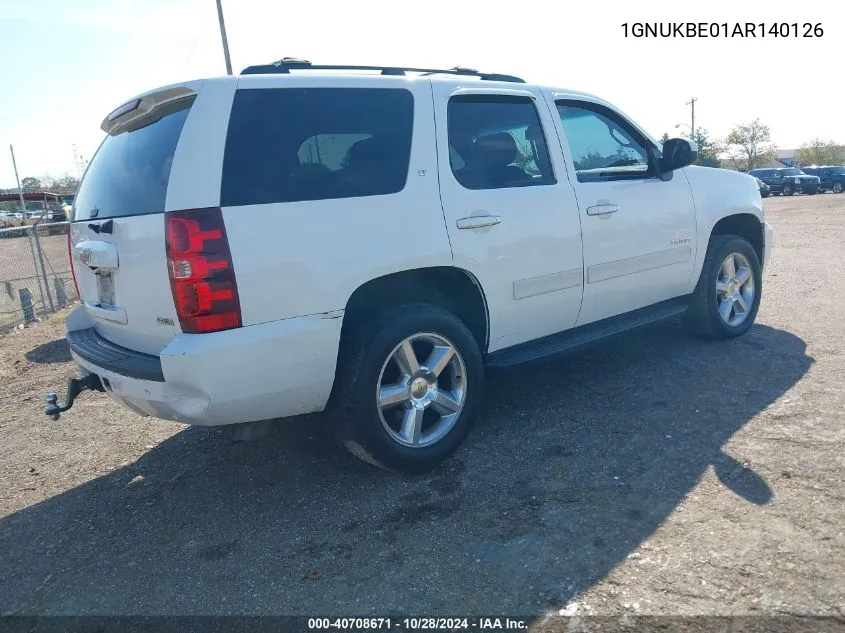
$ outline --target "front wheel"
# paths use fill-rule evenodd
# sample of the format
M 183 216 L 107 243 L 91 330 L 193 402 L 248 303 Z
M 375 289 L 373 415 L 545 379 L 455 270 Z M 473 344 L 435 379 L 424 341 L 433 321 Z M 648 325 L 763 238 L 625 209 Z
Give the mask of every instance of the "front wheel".
M 466 325 L 452 313 L 433 305 L 419 304 L 393 308 L 382 315 L 375 324 L 352 333 L 342 357 L 336 380 L 340 382 L 336 430 L 345 447 L 359 458 L 387 469 L 409 472 L 423 472 L 431 469 L 452 454 L 466 438 L 472 426 L 484 383 L 482 359 L 478 344 Z
M 794 191 L 791 185 L 787 184 L 783 186 L 782 191 L 782 195 L 787 196 L 792 196 L 794 192 Z
M 833 184 L 832 189 L 833 192 L 838 194 L 843 192 L 843 183 L 841 182 L 837 182 Z
M 762 288 L 762 271 L 756 251 L 746 239 L 735 235 L 718 235 L 711 237 L 700 278 L 693 295 L 687 315 L 687 322 L 694 334 L 707 338 L 726 339 L 744 334 L 752 325 L 758 312 Z

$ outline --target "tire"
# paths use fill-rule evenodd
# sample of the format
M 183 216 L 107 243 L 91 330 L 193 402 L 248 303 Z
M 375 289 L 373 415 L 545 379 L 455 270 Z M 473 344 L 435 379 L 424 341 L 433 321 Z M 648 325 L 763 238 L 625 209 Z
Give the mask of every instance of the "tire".
M 692 297 L 686 319 L 693 334 L 707 339 L 728 339 L 742 335 L 752 326 L 758 312 L 762 290 L 762 275 L 760 262 L 754 249 L 746 239 L 735 235 L 714 235 L 710 240 L 699 280 Z M 739 287 L 735 282 L 727 287 L 728 291 L 736 287 L 742 298 L 742 303 L 733 300 L 733 308 L 728 309 L 728 320 L 719 312 L 727 293 L 719 290 L 717 283 L 721 278 L 723 288 L 725 278 L 723 264 L 730 256 L 734 257 L 735 281 L 740 275 L 740 270 L 747 265 L 750 275 Z M 748 294 L 750 279 L 752 296 Z M 740 320 L 740 311 L 744 312 L 744 317 Z M 742 310 L 743 304 L 747 309 Z
M 483 391 L 484 373 L 480 349 L 473 335 L 464 323 L 450 312 L 429 303 L 390 308 L 373 323 L 369 323 L 350 333 L 343 345 L 336 380 L 338 387 L 333 409 L 336 434 L 347 449 L 362 460 L 386 469 L 410 473 L 420 473 L 432 469 L 456 451 L 470 432 Z M 426 361 L 433 358 L 435 344 L 441 352 L 450 345 L 454 353 L 437 375 L 426 370 Z M 406 344 L 410 343 L 410 349 L 420 366 L 416 371 L 409 367 Z M 387 403 L 397 402 L 380 407 L 377 400 L 380 392 L 385 394 Z M 443 398 L 441 392 L 448 394 L 452 401 Z M 411 424 L 419 414 L 419 425 Z M 419 429 L 415 435 L 408 430 Z
M 832 186 L 832 192 L 837 194 L 843 192 L 843 183 L 841 182 L 834 182 Z
M 786 196 L 792 196 L 794 192 L 794 191 L 791 185 L 785 184 L 782 189 L 781 194 L 781 195 Z

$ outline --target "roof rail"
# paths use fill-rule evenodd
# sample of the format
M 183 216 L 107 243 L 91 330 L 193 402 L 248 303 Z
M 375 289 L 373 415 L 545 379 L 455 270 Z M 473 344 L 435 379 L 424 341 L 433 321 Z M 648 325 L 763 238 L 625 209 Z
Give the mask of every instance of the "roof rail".
M 250 66 L 241 71 L 240 75 L 261 74 L 288 74 L 292 70 L 355 70 L 380 71 L 382 75 L 402 76 L 409 72 L 420 73 L 424 75 L 445 74 L 464 76 L 478 76 L 481 80 L 526 83 L 523 79 L 509 75 L 493 73 L 483 73 L 473 69 L 458 67 L 450 69 L 431 69 L 400 67 L 377 66 L 335 65 L 315 65 L 306 60 L 286 57 L 276 62 L 269 64 Z

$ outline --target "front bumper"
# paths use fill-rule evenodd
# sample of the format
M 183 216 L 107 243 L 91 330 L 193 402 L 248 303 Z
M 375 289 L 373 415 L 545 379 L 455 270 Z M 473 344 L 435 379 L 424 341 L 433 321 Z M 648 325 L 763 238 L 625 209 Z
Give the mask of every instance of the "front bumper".
M 767 222 L 763 221 L 764 240 L 763 251 L 763 259 L 762 266 L 764 271 L 769 263 L 771 256 L 773 244 L 774 230 L 772 226 Z
M 145 355 L 117 346 L 101 337 L 85 319 L 87 314 L 77 314 L 78 308 L 68 318 L 68 340 L 72 357 L 84 375 L 97 374 L 107 394 L 137 414 L 196 425 L 219 425 L 277 418 L 321 411 L 327 403 L 334 381 L 342 319 L 337 314 L 300 317 L 208 334 L 180 334 L 157 356 Z

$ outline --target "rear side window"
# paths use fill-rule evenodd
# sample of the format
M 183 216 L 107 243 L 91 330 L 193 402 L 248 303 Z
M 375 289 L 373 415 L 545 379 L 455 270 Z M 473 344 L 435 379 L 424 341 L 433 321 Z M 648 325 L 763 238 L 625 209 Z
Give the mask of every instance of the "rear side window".
M 177 144 L 194 98 L 192 97 L 165 105 L 155 110 L 153 114 L 128 130 L 113 136 L 107 136 L 96 153 L 87 170 L 74 200 L 74 219 L 105 218 L 156 213 L 163 213 L 172 163 Z
M 413 96 L 404 89 L 282 88 L 278 89 L 241 89 L 235 94 L 226 142 L 221 189 L 221 205 L 232 206 L 381 195 L 399 192 L 404 188 L 409 168 L 413 119 Z

